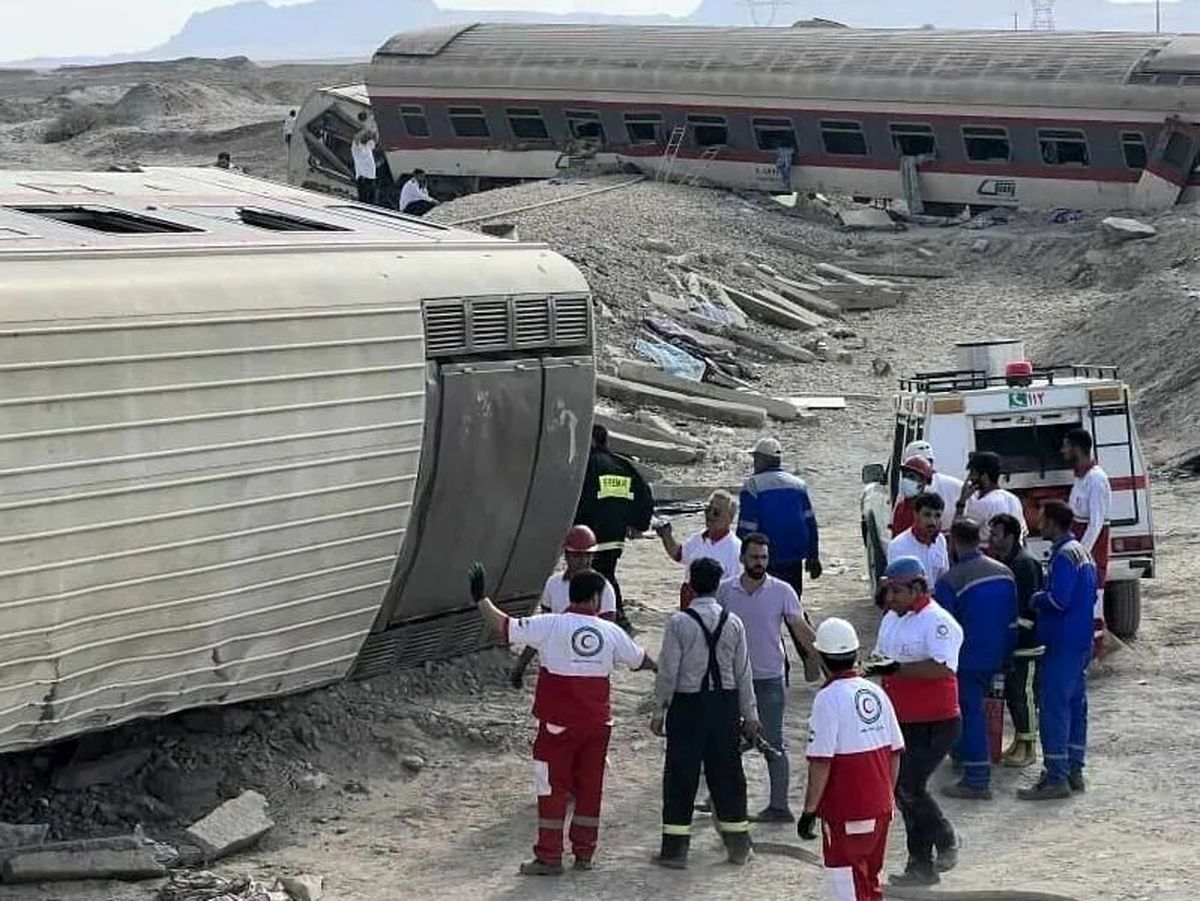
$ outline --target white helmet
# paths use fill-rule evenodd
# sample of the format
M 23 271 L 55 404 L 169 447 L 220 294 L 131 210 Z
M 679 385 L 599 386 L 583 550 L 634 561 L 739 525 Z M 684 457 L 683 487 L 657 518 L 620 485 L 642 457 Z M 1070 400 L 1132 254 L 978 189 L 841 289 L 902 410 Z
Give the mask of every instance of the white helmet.
M 828 618 L 822 622 L 816 631 L 815 647 L 819 652 L 832 656 L 841 656 L 856 652 L 860 646 L 859 640 L 855 630 L 851 623 L 843 619 L 837 618 Z
M 916 440 L 908 444 L 905 449 L 902 459 L 906 460 L 914 456 L 922 457 L 930 462 L 934 462 L 934 453 L 932 445 L 928 441 L 920 440 Z

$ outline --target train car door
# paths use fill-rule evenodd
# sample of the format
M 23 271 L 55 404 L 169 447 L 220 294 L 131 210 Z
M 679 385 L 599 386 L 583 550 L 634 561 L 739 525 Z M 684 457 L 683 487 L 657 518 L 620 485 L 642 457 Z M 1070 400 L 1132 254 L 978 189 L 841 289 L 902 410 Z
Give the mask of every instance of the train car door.
M 1175 118 L 1167 120 L 1133 193 L 1132 207 L 1145 211 L 1156 211 L 1175 205 L 1186 188 L 1200 153 L 1200 127 Z

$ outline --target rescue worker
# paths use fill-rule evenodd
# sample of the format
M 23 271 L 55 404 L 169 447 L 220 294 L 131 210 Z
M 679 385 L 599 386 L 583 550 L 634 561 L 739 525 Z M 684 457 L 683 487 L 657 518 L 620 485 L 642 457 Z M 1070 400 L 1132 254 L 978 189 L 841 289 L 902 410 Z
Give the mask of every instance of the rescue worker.
M 816 819 L 823 821 L 823 848 L 828 901 L 883 901 L 880 881 L 904 741 L 893 706 L 885 693 L 858 674 L 857 663 L 860 642 L 852 625 L 843 619 L 825 619 L 816 630 L 815 645 L 829 678 L 812 701 L 808 749 L 808 780 L 803 813 L 796 829 L 804 841 L 816 838 Z
M 1032 605 L 1033 595 L 1042 589 L 1043 573 L 1041 564 L 1020 541 L 1020 524 L 1008 514 L 1000 514 L 990 522 L 990 545 L 992 557 L 1006 565 L 1014 575 L 1017 592 L 1017 644 L 1005 676 L 1005 697 L 1014 728 L 1014 742 L 1002 755 L 1003 765 L 1011 767 L 1026 767 L 1037 761 L 1036 744 L 1038 735 L 1036 690 L 1039 660 L 1045 652 L 1035 634 L 1036 615 Z
M 946 796 L 975 800 L 991 800 L 991 763 L 985 705 L 996 676 L 1007 667 L 1016 644 L 1017 614 L 1017 588 L 1013 573 L 1006 565 L 982 553 L 980 547 L 980 525 L 971 519 L 958 519 L 951 530 L 956 561 L 935 586 L 934 596 L 938 603 L 957 620 L 963 630 L 963 641 L 957 668 L 958 693 L 962 723 L 961 736 L 953 755 L 963 769 L 962 780 L 943 789 Z
M 928 578 L 920 559 L 905 556 L 890 563 L 885 571 L 883 601 L 886 611 L 881 623 L 875 653 L 877 659 L 864 668 L 866 674 L 883 676 L 883 688 L 894 707 L 905 744 L 896 786 L 896 800 L 906 826 L 908 858 L 904 873 L 890 876 L 891 884 L 902 886 L 934 885 L 940 881 L 939 874 L 957 865 L 958 851 L 955 831 L 928 790 L 927 782 L 959 738 L 961 726 L 956 673 L 964 633 L 957 621 L 930 596 Z
M 1037 785 L 1017 791 L 1022 800 L 1060 799 L 1085 790 L 1084 772 L 1087 731 L 1086 678 L 1092 652 L 1092 612 L 1098 581 L 1097 566 L 1071 531 L 1076 517 L 1069 504 L 1053 500 L 1043 506 L 1041 535 L 1052 542 L 1046 588 L 1034 595 L 1033 604 L 1037 614 L 1036 636 L 1045 647 L 1039 682 L 1040 724 L 1044 769 Z
M 1105 632 L 1103 594 L 1106 582 L 1111 545 L 1109 519 L 1111 507 L 1111 483 L 1107 474 L 1096 463 L 1093 456 L 1093 438 L 1086 429 L 1079 428 L 1069 431 L 1063 438 L 1062 455 L 1074 470 L 1075 478 L 1069 497 L 1069 504 L 1074 514 L 1072 533 L 1096 563 L 1098 584 L 1094 613 L 1094 652 L 1100 652 Z
M 548 577 L 543 590 L 540 605 L 541 613 L 563 613 L 569 608 L 569 584 L 575 574 L 591 569 L 596 543 L 595 534 L 587 526 L 573 526 L 568 531 L 563 543 L 564 570 Z M 522 687 L 524 673 L 536 653 L 536 649 L 527 645 L 519 657 L 509 678 L 514 688 Z M 606 580 L 601 596 L 598 614 L 603 619 L 614 620 L 616 613 L 615 593 Z
M 569 833 L 576 870 L 592 870 L 598 836 L 606 758 L 611 730 L 610 676 L 620 664 L 636 671 L 657 669 L 654 660 L 615 625 L 596 616 L 605 582 L 598 573 L 587 569 L 572 577 L 569 588 L 571 606 L 564 613 L 512 619 L 485 597 L 486 571 L 476 562 L 469 570 L 470 592 L 485 622 L 508 643 L 535 646 L 540 656 L 542 671 L 537 683 L 532 712 L 539 722 L 533 753 L 539 824 L 534 859 L 520 866 L 522 875 L 558 875 L 562 873 L 563 835 L 569 798 L 575 798 Z
M 701 766 L 710 792 L 715 824 L 723 840 L 731 863 L 743 864 L 749 859 L 751 848 L 747 810 L 746 784 L 741 755 L 741 736 L 756 737 L 760 732 L 744 625 L 737 616 L 721 608 L 715 598 L 723 574 L 719 564 L 708 558 L 700 558 L 689 566 L 689 581 L 696 597 L 685 610 L 673 613 L 664 631 L 656 688 L 659 711 L 651 718 L 650 731 L 667 738 L 663 780 L 662 841 L 656 864 L 679 870 L 687 866 L 693 813 Z
M 1008 514 L 1014 517 L 1021 525 L 1023 540 L 1028 531 L 1021 502 L 1013 493 L 999 487 L 1001 471 L 1001 460 L 998 454 L 991 452 L 972 452 L 968 460 L 968 475 L 955 505 L 955 518 L 966 517 L 981 525 L 981 540 L 986 543 L 989 537 L 987 524 L 997 515 Z
M 814 632 L 805 617 L 801 602 L 792 587 L 782 580 L 769 575 L 770 540 L 762 533 L 751 533 L 742 543 L 741 575 L 723 581 L 717 594 L 717 600 L 721 607 L 740 619 L 745 629 L 757 711 L 765 739 L 773 751 L 765 753 L 770 785 L 769 804 L 752 819 L 757 822 L 792 823 L 795 819 L 789 804 L 790 767 L 784 734 L 784 724 L 787 700 L 786 685 L 786 652 L 781 633 L 786 627 L 796 647 L 803 647 L 814 664 L 818 656 L 813 646 Z
M 667 554 L 671 559 L 688 567 L 694 560 L 704 557 L 716 560 L 721 566 L 724 573 L 732 575 L 740 572 L 742 543 L 732 530 L 737 516 L 737 503 L 728 491 L 719 488 L 711 494 L 705 508 L 705 529 L 688 538 L 682 545 L 675 539 L 670 521 L 655 529 Z M 692 599 L 690 585 L 685 577 L 680 590 L 680 609 L 685 609 Z
M 759 440 L 752 453 L 754 473 L 746 479 L 740 493 L 737 536 L 743 540 L 752 533 L 766 534 L 772 549 L 768 573 L 790 584 L 798 597 L 803 598 L 803 579 L 805 570 L 814 581 L 820 578 L 822 569 L 819 553 L 819 529 L 807 487 L 803 480 L 782 468 L 782 447 L 776 439 L 768 437 Z M 820 675 L 817 660 L 800 645 L 796 648 L 804 665 L 807 681 L 815 681 Z
M 907 445 L 901 458 L 900 479 L 897 498 L 893 511 L 891 529 L 893 536 L 912 526 L 915 516 L 914 499 L 918 494 L 932 492 L 943 498 L 944 508 L 941 531 L 948 532 L 953 521 L 955 505 L 962 491 L 962 481 L 936 470 L 932 445 L 926 441 L 915 441 Z
M 608 449 L 608 433 L 606 427 L 596 424 L 592 431 L 592 444 L 580 499 L 574 523 L 590 526 L 599 541 L 593 560 L 593 567 L 606 578 L 615 591 L 617 608 L 616 623 L 628 632 L 632 629 L 625 612 L 621 588 L 616 576 L 616 569 L 628 533 L 648 530 L 653 512 L 653 497 L 650 489 L 632 462 Z
M 918 494 L 912 501 L 916 517 L 913 525 L 897 535 L 888 545 L 886 559 L 890 562 L 900 557 L 911 556 L 922 560 L 929 578 L 934 584 L 950 567 L 947 542 L 941 531 L 941 526 L 945 505 L 940 495 L 930 492 Z

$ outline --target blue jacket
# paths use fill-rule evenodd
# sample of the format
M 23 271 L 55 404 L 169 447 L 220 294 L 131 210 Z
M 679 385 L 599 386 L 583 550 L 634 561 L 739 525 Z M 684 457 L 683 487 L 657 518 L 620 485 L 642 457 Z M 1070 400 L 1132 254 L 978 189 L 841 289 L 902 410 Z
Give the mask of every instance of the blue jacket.
M 737 532 L 739 539 L 757 531 L 766 535 L 770 541 L 771 567 L 792 565 L 802 561 L 819 559 L 818 527 L 806 484 L 792 473 L 776 468 L 754 474 L 745 481 L 739 497 L 739 517 Z
M 1011 569 L 998 561 L 977 552 L 958 561 L 936 582 L 934 599 L 957 619 L 964 631 L 964 641 L 959 658 L 958 671 L 993 674 L 1004 668 L 1016 645 L 1018 604 L 1016 582 Z
M 1098 588 L 1097 566 L 1079 541 L 1068 535 L 1054 545 L 1049 563 L 1046 589 L 1034 595 L 1033 602 L 1037 615 L 1036 633 L 1039 641 L 1045 645 L 1047 654 L 1086 652 L 1093 646 L 1094 614 Z

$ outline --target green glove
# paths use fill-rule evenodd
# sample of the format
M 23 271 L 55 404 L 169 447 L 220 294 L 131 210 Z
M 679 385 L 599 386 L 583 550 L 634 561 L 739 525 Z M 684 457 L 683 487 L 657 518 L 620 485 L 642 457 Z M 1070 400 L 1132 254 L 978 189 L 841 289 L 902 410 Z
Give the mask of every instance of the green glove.
M 468 575 L 471 595 L 475 603 L 479 603 L 485 596 L 485 592 L 486 570 L 482 563 L 475 562 L 470 565 L 468 571 Z

